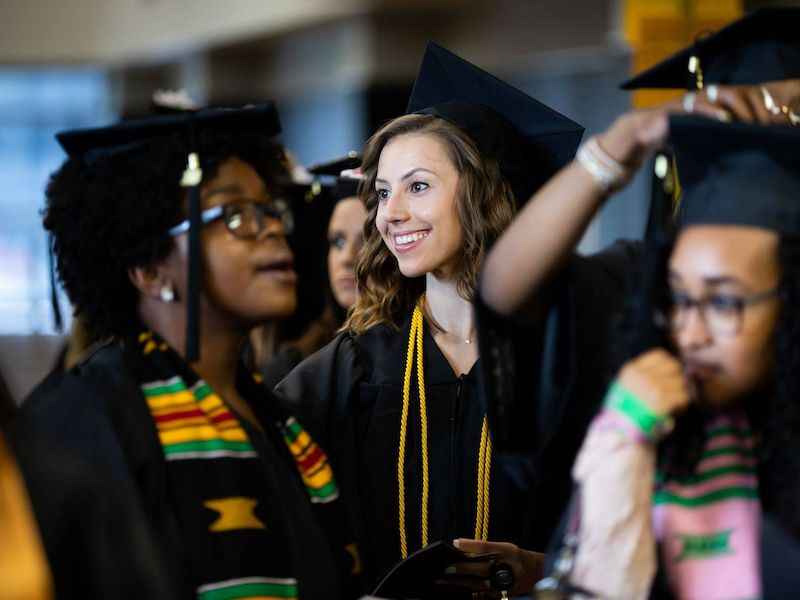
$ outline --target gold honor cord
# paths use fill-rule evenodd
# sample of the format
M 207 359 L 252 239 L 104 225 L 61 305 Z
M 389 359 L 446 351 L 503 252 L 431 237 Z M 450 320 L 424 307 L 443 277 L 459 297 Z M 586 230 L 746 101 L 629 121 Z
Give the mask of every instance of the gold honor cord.
M 487 418 L 484 416 L 482 426 L 478 464 L 477 487 L 477 507 L 476 514 L 475 539 L 484 541 L 488 540 L 488 533 L 490 502 L 490 485 L 491 455 L 492 448 L 488 428 Z
M 15 461 L 0 435 L 0 597 L 4 600 L 50 600 L 54 598 L 52 578 L 36 521 L 22 476 Z
M 413 312 L 408 344 L 403 387 L 403 403 L 401 413 L 397 471 L 398 485 L 399 530 L 401 558 L 405 559 L 408 555 L 408 546 L 405 523 L 405 486 L 404 467 L 409 414 L 410 413 L 411 379 L 416 349 L 417 374 L 417 383 L 420 401 L 421 445 L 422 467 L 421 530 L 422 547 L 428 546 L 429 466 L 427 436 L 427 414 L 424 375 L 423 347 L 424 337 L 424 322 L 420 306 L 424 299 L 424 295 Z M 482 425 L 480 449 L 478 459 L 478 473 L 475 539 L 486 541 L 488 536 L 490 497 L 491 445 L 486 417 L 484 416 Z

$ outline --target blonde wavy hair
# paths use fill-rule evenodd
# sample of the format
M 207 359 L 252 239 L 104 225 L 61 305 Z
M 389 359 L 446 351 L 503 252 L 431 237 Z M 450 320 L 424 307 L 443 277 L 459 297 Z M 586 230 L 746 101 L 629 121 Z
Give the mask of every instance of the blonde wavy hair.
M 396 118 L 385 125 L 369 139 L 366 145 L 361 169 L 365 176 L 359 187 L 359 196 L 367 212 L 364 228 L 365 243 L 359 254 L 356 268 L 357 300 L 341 330 L 357 335 L 383 323 L 396 330 L 394 315 L 399 311 L 412 308 L 425 290 L 425 277 L 407 278 L 400 272 L 396 259 L 384 242 L 376 226 L 376 219 L 379 201 L 375 186 L 379 158 L 384 147 L 393 139 L 409 135 L 433 135 L 441 142 L 451 163 L 459 174 L 457 210 L 464 236 L 460 279 L 456 287 L 463 298 L 471 301 L 481 265 L 488 248 L 513 219 L 516 207 L 510 186 L 502 175 L 496 160 L 480 150 L 472 138 L 452 123 L 433 115 L 412 114 Z

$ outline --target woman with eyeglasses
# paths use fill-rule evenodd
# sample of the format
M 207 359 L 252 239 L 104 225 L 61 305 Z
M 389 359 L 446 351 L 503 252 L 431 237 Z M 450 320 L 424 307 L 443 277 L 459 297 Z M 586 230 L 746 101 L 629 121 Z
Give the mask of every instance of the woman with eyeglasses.
M 797 597 L 800 532 L 800 354 L 797 350 L 800 339 L 800 178 L 800 133 L 789 128 L 723 124 L 682 116 L 669 122 L 683 188 L 683 213 L 676 235 L 656 245 L 621 321 L 620 358 L 624 363 L 608 391 L 601 412 L 592 422 L 573 471 L 580 489 L 571 534 L 577 535 L 577 553 L 569 582 L 593 596 L 626 599 L 663 598 L 727 600 Z
M 88 459 L 98 472 L 140 503 L 164 547 L 164 570 L 174 577 L 185 598 L 215 599 L 249 597 L 340 598 L 353 596 L 358 588 L 358 553 L 348 529 L 337 484 L 324 453 L 295 418 L 276 402 L 270 390 L 239 363 L 239 347 L 253 327 L 286 316 L 296 307 L 295 276 L 286 236 L 291 226 L 288 208 L 281 198 L 287 175 L 281 163 L 282 149 L 268 137 L 280 130 L 272 103 L 231 110 L 202 109 L 196 113 L 123 122 L 106 128 L 58 134 L 70 157 L 48 183 L 44 226 L 53 236 L 59 276 L 76 311 L 98 335 L 112 340 L 77 368 L 48 377 L 24 403 L 14 427 L 15 436 L 42 440 Z M 191 233 L 192 195 L 199 188 L 201 284 L 199 290 L 199 359 L 191 361 L 186 313 L 191 308 Z

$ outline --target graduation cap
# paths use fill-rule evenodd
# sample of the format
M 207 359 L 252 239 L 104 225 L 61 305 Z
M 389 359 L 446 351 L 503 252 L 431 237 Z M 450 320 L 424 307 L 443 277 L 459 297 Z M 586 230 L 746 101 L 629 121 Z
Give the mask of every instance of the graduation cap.
M 57 140 L 70 157 L 82 157 L 89 165 L 100 157 L 119 155 L 144 146 L 156 140 L 178 135 L 186 135 L 188 149 L 187 166 L 180 181 L 175 183 L 189 190 L 189 251 L 186 341 L 186 361 L 193 362 L 199 359 L 200 299 L 201 277 L 202 273 L 200 185 L 202 181 L 198 138 L 201 131 L 212 131 L 223 133 L 262 133 L 269 138 L 282 132 L 274 102 L 266 102 L 237 108 L 205 108 L 175 112 L 171 114 L 138 119 L 125 120 L 106 127 L 65 131 L 56 135 Z
M 358 185 L 363 178 L 358 171 L 361 167 L 363 156 L 355 151 L 351 151 L 345 156 L 336 158 L 308 167 L 308 171 L 316 175 L 337 177 L 336 183 L 333 187 L 331 197 L 333 205 L 344 198 L 358 197 Z
M 626 90 L 645 88 L 685 88 L 690 90 L 702 88 L 704 84 L 756 85 L 765 82 L 800 77 L 800 8 L 782 7 L 772 7 L 755 10 L 623 83 L 620 87 Z
M 573 159 L 583 133 L 583 127 L 522 92 L 434 43 L 429 40 L 406 112 L 435 115 L 454 124 L 471 136 L 480 149 L 496 159 L 504 176 L 512 188 L 518 205 L 524 204 L 533 193 L 563 166 Z
M 783 234 L 800 234 L 800 131 L 790 127 L 762 126 L 740 123 L 724 123 L 691 116 L 675 116 L 670 119 L 670 139 L 675 149 L 678 175 L 683 189 L 681 226 L 704 224 L 725 224 L 761 227 Z

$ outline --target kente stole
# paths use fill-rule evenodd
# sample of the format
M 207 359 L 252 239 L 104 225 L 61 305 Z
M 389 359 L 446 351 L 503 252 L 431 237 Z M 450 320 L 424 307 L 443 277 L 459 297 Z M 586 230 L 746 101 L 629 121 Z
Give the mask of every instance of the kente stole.
M 256 450 L 237 417 L 214 391 L 192 371 L 187 363 L 150 331 L 122 339 L 128 365 L 138 380 L 154 422 L 167 466 L 168 482 L 190 571 L 194 581 L 198 600 L 273 599 L 292 599 L 298 597 L 298 583 L 290 549 L 291 545 L 280 507 L 275 507 L 276 489 L 289 482 L 276 480 L 268 474 Z M 358 556 L 348 530 L 339 491 L 326 455 L 292 415 L 287 414 L 269 397 L 265 402 L 275 419 L 273 423 L 262 423 L 273 441 L 282 438 L 285 445 L 286 462 L 293 462 L 305 487 L 312 510 L 328 540 L 342 572 L 359 573 Z M 256 376 L 244 375 L 238 382 L 242 396 L 269 395 Z M 350 583 L 342 580 L 342 589 Z

